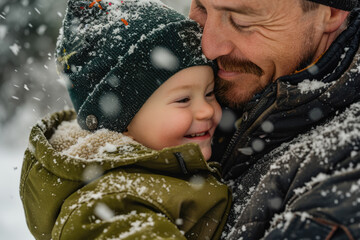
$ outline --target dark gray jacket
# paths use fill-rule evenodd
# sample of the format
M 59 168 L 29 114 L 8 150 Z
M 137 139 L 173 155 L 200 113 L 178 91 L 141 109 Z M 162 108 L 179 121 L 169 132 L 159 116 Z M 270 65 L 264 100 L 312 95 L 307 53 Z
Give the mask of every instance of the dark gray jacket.
M 251 101 L 245 108 L 242 120 L 223 155 L 222 162 L 225 177 L 234 191 L 234 204 L 223 235 L 223 239 L 360 239 L 360 87 L 360 53 L 359 49 L 360 29 L 359 9 L 352 12 L 351 24 L 337 39 L 313 67 L 295 74 L 279 78 Z

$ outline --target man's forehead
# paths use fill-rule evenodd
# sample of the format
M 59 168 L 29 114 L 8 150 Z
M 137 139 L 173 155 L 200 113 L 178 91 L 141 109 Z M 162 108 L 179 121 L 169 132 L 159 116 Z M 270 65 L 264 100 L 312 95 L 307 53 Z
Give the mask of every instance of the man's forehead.
M 275 0 L 195 0 L 196 4 L 201 6 L 207 4 L 205 3 L 210 3 L 213 8 L 217 10 L 233 11 L 234 12 L 252 14 L 257 14 L 262 11 L 263 7 L 264 9 L 264 3 L 265 5 L 271 1 L 277 1 Z

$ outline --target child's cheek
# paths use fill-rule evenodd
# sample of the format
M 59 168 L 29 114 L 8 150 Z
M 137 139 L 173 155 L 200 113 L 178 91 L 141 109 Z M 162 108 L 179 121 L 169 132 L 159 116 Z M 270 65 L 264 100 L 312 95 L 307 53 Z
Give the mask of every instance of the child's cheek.
M 220 123 L 222 116 L 222 110 L 219 104 L 217 103 L 215 107 L 214 105 L 215 113 L 215 117 L 214 117 L 216 125 L 218 125 Z
M 163 125 L 162 126 L 163 130 L 161 131 L 165 134 L 164 138 L 168 139 L 170 142 L 174 143 L 174 145 L 182 144 L 181 140 L 182 141 L 185 135 L 187 135 L 192 123 L 192 118 L 184 111 L 179 112 L 175 113 L 165 121 L 163 121 Z

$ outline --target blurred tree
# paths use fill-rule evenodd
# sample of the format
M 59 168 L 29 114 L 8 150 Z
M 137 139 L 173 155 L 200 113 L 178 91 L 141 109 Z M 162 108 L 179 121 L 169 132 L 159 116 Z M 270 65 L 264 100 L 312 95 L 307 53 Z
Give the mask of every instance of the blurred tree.
M 56 76 L 53 56 L 56 40 L 64 13 L 65 5 L 65 1 L 45 0 L 2 0 L 0 3 L 0 62 L 1 66 L 0 71 L 0 125 L 12 119 L 18 109 L 26 104 L 33 105 L 33 110 L 40 115 L 47 113 L 52 108 L 64 108 L 64 101 L 60 102 L 56 104 L 58 98 L 64 97 L 65 90 L 57 81 L 58 77 Z
M 187 17 L 190 8 L 191 0 L 161 0 L 161 1 L 175 9 L 183 14 L 185 14 Z

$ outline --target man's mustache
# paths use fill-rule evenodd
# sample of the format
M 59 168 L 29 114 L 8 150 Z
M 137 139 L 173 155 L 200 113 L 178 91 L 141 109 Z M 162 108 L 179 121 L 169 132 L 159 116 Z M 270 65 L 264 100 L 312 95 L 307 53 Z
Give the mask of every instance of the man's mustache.
M 245 60 L 241 60 L 229 57 L 230 56 L 222 56 L 216 59 L 219 65 L 224 70 L 230 72 L 237 72 L 242 73 L 253 74 L 260 77 L 264 74 L 264 72 L 260 67 L 253 63 L 249 61 Z

